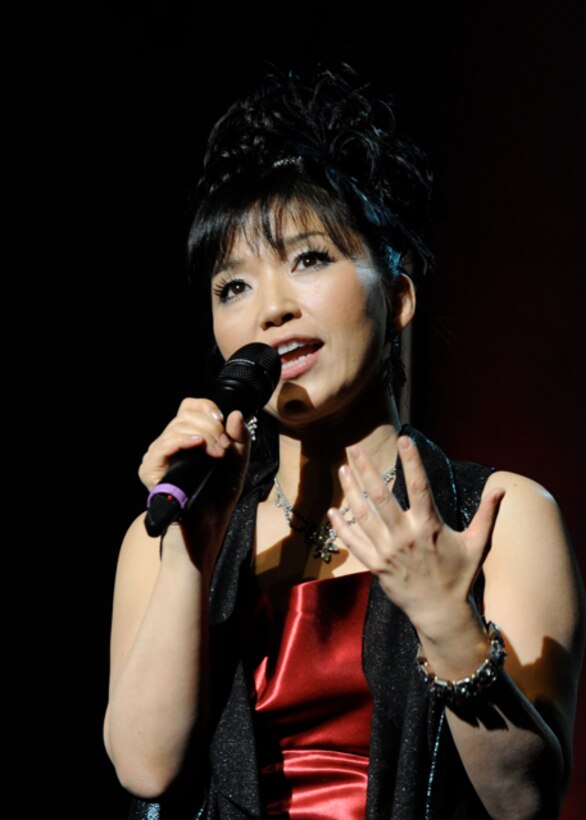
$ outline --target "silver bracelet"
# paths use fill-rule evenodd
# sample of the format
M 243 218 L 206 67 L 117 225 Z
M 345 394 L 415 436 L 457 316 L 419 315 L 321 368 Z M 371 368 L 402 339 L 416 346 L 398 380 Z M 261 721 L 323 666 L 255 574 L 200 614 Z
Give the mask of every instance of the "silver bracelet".
M 416 661 L 417 667 L 429 690 L 433 696 L 450 704 L 458 704 L 473 698 L 493 685 L 500 675 L 507 655 L 503 638 L 499 629 L 492 621 L 485 624 L 490 642 L 490 647 L 486 658 L 472 675 L 453 681 L 438 678 L 436 674 L 432 671 L 426 658 L 418 653 Z

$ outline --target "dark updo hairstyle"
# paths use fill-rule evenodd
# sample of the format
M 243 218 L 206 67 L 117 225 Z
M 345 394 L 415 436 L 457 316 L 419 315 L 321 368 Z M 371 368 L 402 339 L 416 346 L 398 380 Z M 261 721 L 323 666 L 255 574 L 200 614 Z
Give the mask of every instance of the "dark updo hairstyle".
M 420 150 L 396 133 L 392 104 L 376 98 L 347 65 L 336 72 L 319 69 L 315 75 L 306 77 L 272 71 L 258 88 L 234 104 L 212 129 L 196 194 L 195 211 L 188 239 L 188 271 L 200 304 L 210 301 L 210 278 L 230 252 L 235 237 L 242 234 L 253 250 L 265 242 L 285 259 L 282 225 L 287 216 L 304 229 L 316 215 L 335 244 L 350 259 L 361 252 L 361 243 L 366 244 L 384 280 L 390 284 L 403 272 L 417 279 L 430 265 L 431 255 L 422 238 L 427 218 L 432 179 Z M 389 328 L 392 351 L 391 373 L 395 391 L 405 381 L 395 333 Z

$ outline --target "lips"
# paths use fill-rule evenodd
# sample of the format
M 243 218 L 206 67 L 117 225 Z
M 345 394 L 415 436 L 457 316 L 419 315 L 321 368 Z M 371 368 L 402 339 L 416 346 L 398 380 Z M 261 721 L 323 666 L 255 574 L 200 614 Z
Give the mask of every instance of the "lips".
M 288 380 L 296 378 L 309 370 L 313 365 L 317 359 L 320 350 L 323 345 L 322 341 L 317 339 L 299 338 L 292 338 L 274 345 L 280 355 L 282 367 L 281 380 Z

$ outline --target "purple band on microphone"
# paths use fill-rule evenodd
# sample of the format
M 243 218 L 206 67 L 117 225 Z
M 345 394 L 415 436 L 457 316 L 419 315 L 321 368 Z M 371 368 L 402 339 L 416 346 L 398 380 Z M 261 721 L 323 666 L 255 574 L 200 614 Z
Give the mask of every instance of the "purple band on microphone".
M 189 500 L 188 496 L 177 486 L 167 483 L 161 483 L 154 487 L 150 493 L 147 500 L 147 507 L 155 495 L 164 494 L 170 495 L 178 502 L 182 509 L 185 508 Z

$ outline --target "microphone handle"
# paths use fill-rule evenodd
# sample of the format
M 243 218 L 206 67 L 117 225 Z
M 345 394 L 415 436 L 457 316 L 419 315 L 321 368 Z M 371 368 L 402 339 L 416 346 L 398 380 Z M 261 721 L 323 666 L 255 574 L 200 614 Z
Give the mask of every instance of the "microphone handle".
M 182 450 L 173 456 L 163 480 L 151 492 L 148 498 L 145 524 L 148 534 L 153 537 L 164 534 L 170 524 L 180 519 L 189 505 L 200 493 L 218 461 L 210 458 L 201 446 L 193 450 Z

